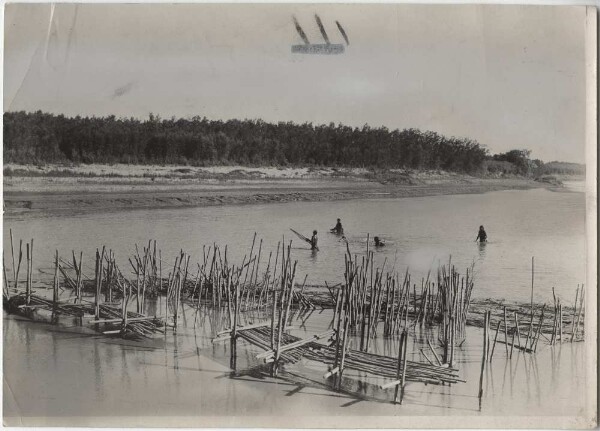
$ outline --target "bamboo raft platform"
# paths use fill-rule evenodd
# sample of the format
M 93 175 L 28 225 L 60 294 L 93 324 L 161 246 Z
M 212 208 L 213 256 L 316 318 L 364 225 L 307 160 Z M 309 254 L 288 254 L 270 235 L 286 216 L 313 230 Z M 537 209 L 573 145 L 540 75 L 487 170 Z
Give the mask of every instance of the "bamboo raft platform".
M 322 377 L 329 378 L 341 372 L 340 367 L 331 368 L 336 360 L 336 350 L 335 346 L 318 343 L 319 340 L 328 339 L 335 345 L 335 330 L 330 330 L 323 333 L 304 339 L 288 334 L 282 336 L 283 343 L 279 348 L 279 364 L 293 364 L 305 359 L 322 363 L 331 369 Z M 346 349 L 343 370 L 350 370 L 359 371 L 394 380 L 390 383 L 381 385 L 381 389 L 387 389 L 400 383 L 398 378 L 398 358 L 391 357 L 350 349 Z M 405 382 L 416 382 L 439 385 L 466 382 L 459 377 L 457 369 L 447 366 L 406 360 Z M 265 351 L 256 355 L 256 359 L 262 359 L 266 364 L 273 363 L 278 350 L 270 348 L 273 335 L 270 328 L 271 322 L 248 326 L 237 328 L 237 337 Z M 231 339 L 231 330 L 226 330 L 218 337 L 213 339 L 214 343 Z
M 125 338 L 145 337 L 149 338 L 158 333 L 164 333 L 164 323 L 160 317 L 149 317 L 129 310 L 124 318 L 123 309 L 105 304 L 99 304 L 97 317 L 95 317 L 95 307 L 93 303 L 85 303 L 55 302 L 36 295 L 30 295 L 30 304 L 26 304 L 26 294 L 19 294 L 11 297 L 5 305 L 9 312 L 31 319 L 36 321 L 35 312 L 42 310 L 51 313 L 51 321 L 56 322 L 59 316 L 80 317 L 80 323 L 83 327 L 83 317 L 90 317 L 86 324 L 93 324 L 98 331 L 105 335 L 119 335 Z

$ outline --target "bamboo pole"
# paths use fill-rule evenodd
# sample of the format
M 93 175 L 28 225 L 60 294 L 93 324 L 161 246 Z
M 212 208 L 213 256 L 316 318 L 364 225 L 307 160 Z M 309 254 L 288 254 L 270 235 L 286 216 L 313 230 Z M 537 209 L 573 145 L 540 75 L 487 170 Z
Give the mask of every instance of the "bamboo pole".
M 427 339 L 427 342 L 439 366 L 443 365 L 439 357 L 433 348 L 429 339 Z
M 523 347 L 521 345 L 521 340 L 519 324 L 518 319 L 517 313 L 515 310 L 514 315 L 516 328 L 517 334 L 517 339 L 518 343 L 517 343 L 519 347 Z
M 347 311 L 345 314 L 345 319 L 344 330 L 341 349 L 341 358 L 339 367 L 339 371 L 337 375 L 337 390 L 339 391 L 341 388 L 341 383 L 345 365 L 347 349 L 347 341 L 348 337 L 350 320 L 350 316 Z M 350 295 L 347 297 L 350 298 Z
M 240 292 L 239 283 L 235 283 L 234 308 L 233 324 L 232 328 L 231 335 L 230 351 L 231 349 L 230 368 L 236 371 L 237 353 L 237 339 L 238 335 L 237 331 L 239 310 Z
M 22 261 L 23 254 L 22 251 L 22 240 L 20 240 L 19 243 L 19 253 L 17 266 L 15 276 L 15 290 L 18 289 L 18 284 L 20 268 Z
M 531 284 L 531 306 L 530 304 L 531 310 L 530 323 L 528 332 L 525 344 L 525 347 L 527 347 L 529 342 L 530 336 L 533 330 L 534 310 L 533 302 L 534 282 L 534 257 L 532 257 L 532 263 Z
M 403 358 L 404 344 L 404 340 L 406 336 L 406 331 L 402 331 L 399 343 L 398 357 L 396 376 L 396 380 L 401 381 L 401 375 Z M 396 385 L 394 399 L 394 403 L 398 403 L 399 399 L 399 387 Z
M 277 291 L 273 292 L 272 306 L 271 327 L 271 349 L 275 349 L 275 320 L 277 305 Z
M 407 356 L 407 348 L 408 336 L 409 335 L 405 334 L 403 345 L 403 368 L 401 381 L 401 385 L 400 404 L 402 404 L 405 389 L 406 381 L 407 361 L 408 363 Z
M 512 336 L 512 340 L 511 344 L 510 353 L 509 359 L 512 359 L 513 350 L 515 345 L 514 343 L 515 339 L 515 335 L 516 331 L 513 331 Z
M 12 229 L 9 230 L 10 234 L 11 251 L 12 261 L 12 273 L 14 281 L 14 288 L 17 289 L 17 280 L 15 266 L 15 258 L 14 245 Z
M 487 344 L 488 336 L 487 332 L 488 324 L 488 315 L 486 311 L 485 318 L 483 338 L 483 347 L 480 376 L 479 385 L 478 397 L 479 401 L 479 410 L 481 411 L 482 406 L 483 386 L 483 382 L 485 367 L 486 360 Z
M 53 286 L 52 317 L 52 321 L 55 321 L 57 317 L 58 300 L 59 278 L 59 261 L 58 250 L 56 250 L 55 257 L 55 265 L 54 282 Z
M 540 315 L 540 320 L 536 333 L 535 340 L 532 340 L 532 344 L 531 349 L 532 347 L 534 352 L 535 352 L 537 348 L 537 346 L 541 332 L 544 319 L 545 305 L 542 308 L 541 317 Z
M 26 280 L 26 305 L 30 305 L 31 297 L 31 275 L 30 268 L 31 262 L 30 249 L 30 245 L 28 242 L 26 245 L 27 273 Z
M 499 330 L 501 322 L 499 319 L 498 323 L 497 328 L 495 333 L 493 345 L 489 360 L 492 361 L 494 351 L 497 340 Z
M 583 308 L 584 302 L 583 303 L 584 295 L 585 291 L 584 290 L 583 285 L 582 285 L 580 297 L 580 305 L 577 317 L 574 334 L 572 338 L 573 341 L 573 337 L 577 336 L 577 335 L 579 328 L 579 324 Z
M 559 325 L 560 341 L 561 345 L 563 342 L 563 309 L 562 304 L 560 304 L 559 309 Z
M 577 305 L 579 290 L 579 285 L 577 285 L 575 301 L 574 300 L 574 305 L 572 321 L 571 336 L 571 341 L 572 343 L 575 335 L 576 316 L 577 314 Z
M 507 319 L 507 315 L 506 306 L 503 307 L 504 319 L 504 338 L 506 350 L 507 357 L 509 355 L 508 344 L 509 344 L 508 339 Z
M 3 256 L 3 292 L 6 299 L 8 300 L 9 296 L 9 289 L 7 276 L 6 271 L 6 266 L 4 257 L 4 253 Z

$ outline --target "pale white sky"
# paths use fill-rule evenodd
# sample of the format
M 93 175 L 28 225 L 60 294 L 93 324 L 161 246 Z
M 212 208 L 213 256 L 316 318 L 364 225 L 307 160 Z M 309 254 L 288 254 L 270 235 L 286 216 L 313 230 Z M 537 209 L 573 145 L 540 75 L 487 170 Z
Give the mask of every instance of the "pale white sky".
M 419 5 L 220 4 L 79 4 L 56 5 L 53 15 L 49 4 L 8 4 L 5 10 L 4 111 L 38 110 L 69 115 L 110 115 L 146 118 L 150 112 L 166 117 L 206 116 L 211 119 L 260 118 L 270 122 L 285 121 L 381 126 L 400 129 L 414 127 L 450 135 L 474 138 L 495 153 L 516 148 L 530 148 L 535 159 L 584 162 L 585 94 L 584 42 L 585 8 L 569 6 Z M 331 56 L 291 54 L 290 45 L 302 43 L 293 26 L 292 15 L 296 15 L 312 42 L 322 43 L 313 15 L 319 13 L 333 43 L 343 42 L 334 22 L 339 19 L 351 41 L 343 55 Z

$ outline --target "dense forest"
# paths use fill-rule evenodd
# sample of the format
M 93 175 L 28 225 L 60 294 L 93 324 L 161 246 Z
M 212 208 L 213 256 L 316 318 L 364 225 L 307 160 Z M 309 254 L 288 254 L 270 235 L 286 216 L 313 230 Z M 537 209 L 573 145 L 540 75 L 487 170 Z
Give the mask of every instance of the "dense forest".
M 68 117 L 38 112 L 9 112 L 4 114 L 4 163 L 40 164 L 47 163 L 105 163 L 211 165 L 312 166 L 427 169 L 469 173 L 508 175 L 583 174 L 586 166 L 574 163 L 552 162 L 545 164 L 540 160 L 530 160 L 530 150 L 512 150 L 505 153 L 490 155 L 486 149 L 476 141 L 466 138 L 446 137 L 434 132 L 415 129 L 395 130 L 365 126 L 358 128 L 332 124 L 315 126 L 311 123 L 297 124 L 291 122 L 269 123 L 259 120 L 242 120 L 216 121 L 198 117 L 187 119 L 162 119 L 151 114 L 147 120 L 106 117 Z
M 91 163 L 144 163 L 205 165 L 228 164 L 259 165 L 305 165 L 429 169 L 439 169 L 458 172 L 474 172 L 480 170 L 487 155 L 487 150 L 475 141 L 464 138 L 446 137 L 433 132 L 408 129 L 400 131 L 369 127 L 355 128 L 342 125 L 323 125 L 284 123 L 272 124 L 257 120 L 213 121 L 198 117 L 190 119 L 164 119 L 151 115 L 148 120 L 88 117 L 68 117 L 38 112 L 10 112 L 4 114 L 4 163 L 37 163 L 60 162 Z

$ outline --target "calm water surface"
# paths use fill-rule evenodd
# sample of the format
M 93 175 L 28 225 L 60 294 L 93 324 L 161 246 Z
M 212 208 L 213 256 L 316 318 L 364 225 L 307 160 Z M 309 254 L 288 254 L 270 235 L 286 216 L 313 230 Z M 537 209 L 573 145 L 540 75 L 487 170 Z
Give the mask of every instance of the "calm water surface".
M 144 342 L 109 338 L 66 319 L 56 326 L 3 314 L 4 359 L 4 419 L 7 424 L 103 425 L 122 426 L 125 416 L 139 426 L 164 425 L 163 417 L 191 418 L 189 424 L 197 427 L 205 416 L 243 417 L 235 426 L 249 425 L 246 418 L 257 415 L 283 418 L 279 426 L 289 426 L 290 416 L 339 415 L 340 419 L 362 416 L 425 415 L 580 416 L 585 400 L 586 373 L 584 343 L 542 344 L 536 355 L 517 353 L 510 359 L 500 344 L 485 375 L 483 407 L 479 412 L 477 397 L 482 344 L 480 329 L 468 327 L 467 340 L 457 351 L 456 360 L 464 383 L 448 386 L 408 384 L 405 401 L 401 407 L 390 404 L 394 392 L 379 390 L 380 380 L 349 371 L 343 385 L 351 394 L 331 392 L 322 378 L 326 365 L 303 361 L 285 371 L 281 380 L 270 380 L 244 370 L 257 366 L 259 349 L 242 342 L 238 354 L 239 375 L 231 379 L 228 343 L 213 345 L 210 338 L 228 325 L 226 312 L 203 307 L 199 313 L 185 305 L 179 330 Z M 367 233 L 384 237 L 388 246 L 376 252 L 379 263 L 403 272 L 408 265 L 415 280 L 449 258 L 462 269 L 475 262 L 477 296 L 529 300 L 531 277 L 531 256 L 535 256 L 536 299 L 549 302 L 552 286 L 570 304 L 576 286 L 585 276 L 584 193 L 556 192 L 541 189 L 469 195 L 315 203 L 298 203 L 163 210 L 149 210 L 5 220 L 5 251 L 10 227 L 18 238 L 35 238 L 36 267 L 43 267 L 36 277 L 53 272 L 50 264 L 55 247 L 64 255 L 81 249 L 88 258 L 88 274 L 93 274 L 93 253 L 100 244 L 114 249 L 124 264 L 128 255 L 134 252 L 134 243 L 143 244 L 150 238 L 157 239 L 167 262 L 182 248 L 199 258 L 203 244 L 228 244 L 231 257 L 239 260 L 249 249 L 255 231 L 263 241 L 264 260 L 282 238 L 293 239 L 301 273 L 309 273 L 309 283 L 335 283 L 341 280 L 345 246 L 336 236 L 325 233 L 341 217 L 353 252 L 365 253 Z M 309 315 L 295 315 L 293 334 L 306 339 L 330 326 L 332 310 L 315 310 Z M 313 254 L 290 233 L 290 226 L 306 234 L 316 228 L 320 233 L 320 252 Z M 378 337 L 371 351 L 396 357 L 397 339 Z M 421 361 L 422 335 L 410 331 L 410 358 Z M 491 243 L 481 247 L 474 243 L 479 224 L 485 225 Z M 265 314 L 251 312 L 242 314 L 242 325 L 264 320 Z M 161 299 L 152 305 L 160 315 L 166 303 Z
M 311 416 L 438 415 L 577 416 L 585 402 L 585 391 L 581 390 L 588 380 L 585 368 L 583 343 L 567 343 L 550 346 L 542 341 L 535 356 L 517 352 L 510 359 L 502 345 L 497 345 L 492 362 L 486 370 L 482 411 L 478 409 L 478 388 L 482 347 L 481 329 L 468 327 L 466 342 L 456 350 L 455 358 L 460 378 L 466 382 L 448 386 L 408 383 L 403 406 L 392 405 L 394 390 L 381 390 L 379 385 L 390 380 L 351 370 L 346 370 L 341 393 L 332 392 L 333 380 L 322 379 L 328 365 L 307 360 L 286 367 L 279 380 L 267 378 L 256 369 L 262 362 L 254 357 L 263 350 L 239 340 L 238 357 L 238 374 L 234 376 L 229 368 L 229 343 L 212 344 L 211 337 L 228 326 L 227 312 L 204 307 L 199 312 L 184 305 L 181 323 L 177 331 L 142 342 L 107 337 L 72 323 L 66 317 L 59 326 L 27 321 L 4 314 L 4 418 L 7 424 L 104 425 L 123 426 L 123 418 L 138 418 L 140 426 L 156 426 L 158 417 L 196 418 L 215 416 L 271 416 L 292 417 Z M 331 324 L 332 310 L 316 311 L 304 315 L 294 314 L 292 334 L 304 338 L 320 333 Z M 410 329 L 408 352 L 412 360 L 425 361 L 419 349 L 427 349 L 423 335 L 435 340 L 437 329 Z M 395 357 L 398 351 L 398 336 L 392 338 L 376 337 L 370 349 L 373 353 Z M 269 317 L 267 313 L 241 313 L 242 325 L 255 323 Z M 43 422 L 28 422 L 40 417 Z M 360 342 L 353 336 L 354 346 Z M 190 424 L 198 427 L 202 421 Z
M 168 266 L 181 248 L 199 260 L 203 245 L 228 245 L 230 260 L 240 260 L 249 251 L 254 233 L 263 240 L 263 261 L 267 260 L 269 251 L 275 252 L 279 240 L 293 240 L 293 257 L 298 260 L 299 280 L 308 273 L 308 284 L 335 284 L 343 279 L 345 243 L 328 231 L 341 217 L 352 253 L 365 254 L 367 234 L 380 236 L 387 242 L 386 247 L 375 250 L 378 264 L 404 272 L 408 267 L 415 283 L 451 258 L 462 273 L 474 262 L 476 282 L 474 296 L 526 301 L 530 298 L 531 278 L 531 257 L 535 256 L 535 299 L 541 302 L 551 301 L 553 286 L 566 303 L 573 302 L 576 288 L 585 278 L 585 194 L 580 192 L 536 189 L 493 192 L 481 194 L 323 202 L 310 202 L 175 209 L 159 209 L 77 214 L 62 216 L 35 217 L 26 219 L 5 218 L 4 234 L 5 248 L 9 243 L 8 229 L 12 228 L 16 238 L 35 238 L 36 267 L 49 267 L 54 249 L 58 248 L 61 255 L 70 255 L 71 250 L 82 251 L 88 258 L 87 266 L 93 271 L 93 254 L 96 247 L 104 245 L 114 250 L 124 267 L 128 256 L 134 253 L 136 243 L 142 246 L 150 239 L 156 239 Z M 319 233 L 319 253 L 314 253 L 291 232 L 290 227 L 308 236 L 315 228 Z M 489 243 L 481 246 L 474 242 L 480 224 L 486 227 Z

